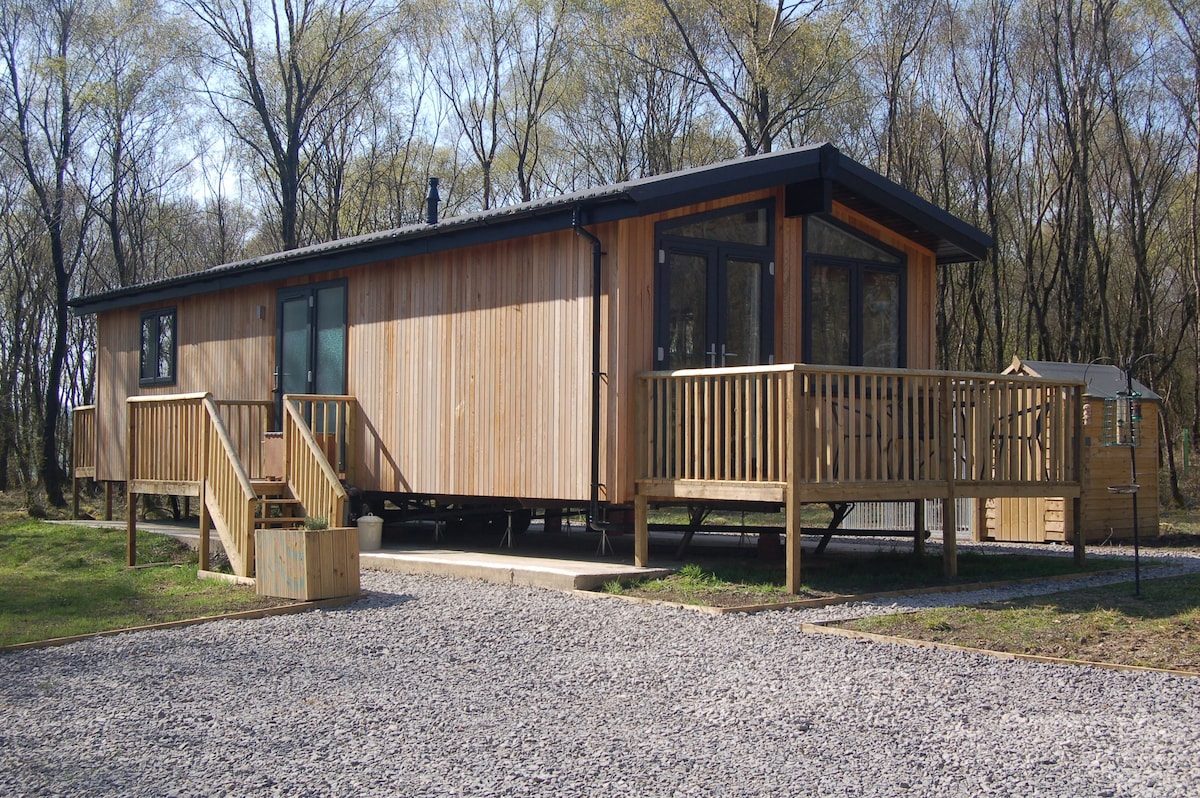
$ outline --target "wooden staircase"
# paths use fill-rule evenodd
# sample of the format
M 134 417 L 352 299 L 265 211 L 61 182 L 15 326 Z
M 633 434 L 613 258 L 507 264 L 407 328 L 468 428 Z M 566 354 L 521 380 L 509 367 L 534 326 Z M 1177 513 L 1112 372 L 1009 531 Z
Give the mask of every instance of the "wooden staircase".
M 293 529 L 302 527 L 307 516 L 299 499 L 294 497 L 285 481 L 281 479 L 251 479 L 251 485 L 258 500 L 258 511 L 255 518 L 255 531 L 271 528 Z

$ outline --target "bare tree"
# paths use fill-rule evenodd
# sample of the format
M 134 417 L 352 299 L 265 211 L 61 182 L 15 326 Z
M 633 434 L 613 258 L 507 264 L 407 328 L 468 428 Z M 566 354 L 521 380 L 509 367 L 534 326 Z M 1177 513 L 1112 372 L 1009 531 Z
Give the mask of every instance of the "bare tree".
M 181 183 L 187 158 L 176 145 L 172 121 L 181 115 L 181 94 L 175 74 L 180 33 L 155 0 L 102 7 L 95 22 L 106 31 L 103 46 L 97 48 L 95 81 L 87 99 L 97 115 L 96 145 L 103 172 L 93 209 L 107 230 L 113 270 L 112 282 L 121 287 L 160 277 L 173 270 L 167 260 L 176 248 L 170 245 L 172 225 L 157 226 L 159 215 L 170 210 L 166 195 Z
M 345 113 L 347 98 L 362 90 L 362 66 L 379 63 L 387 37 L 378 34 L 391 9 L 379 0 L 196 0 L 189 5 L 212 38 L 202 52 L 205 60 L 201 75 L 213 109 L 253 156 L 266 178 L 263 187 L 274 211 L 279 247 L 289 250 L 305 243 L 301 223 L 301 183 L 308 177 L 314 149 L 322 143 L 321 128 Z
M 777 136 L 836 102 L 840 81 L 853 62 L 842 27 L 845 17 L 834 4 L 815 0 L 778 0 L 772 3 L 759 0 L 661 0 L 679 37 L 681 50 L 692 65 L 687 77 L 699 83 L 725 115 L 742 142 L 745 155 L 771 152 Z
M 86 195 L 82 196 L 78 186 L 90 184 L 89 165 L 79 163 L 88 135 L 89 110 L 82 97 L 93 77 L 94 54 L 84 49 L 88 10 L 82 0 L 46 0 L 42 2 L 5 4 L 0 11 L 0 59 L 5 70 L 0 154 L 17 167 L 33 197 L 36 216 L 47 241 L 51 279 L 48 288 L 50 295 L 49 346 L 44 373 L 41 436 L 41 476 L 49 503 L 64 506 L 58 436 L 63 403 L 62 378 L 66 356 L 69 319 L 67 303 L 72 279 L 84 253 L 85 232 L 91 218 Z

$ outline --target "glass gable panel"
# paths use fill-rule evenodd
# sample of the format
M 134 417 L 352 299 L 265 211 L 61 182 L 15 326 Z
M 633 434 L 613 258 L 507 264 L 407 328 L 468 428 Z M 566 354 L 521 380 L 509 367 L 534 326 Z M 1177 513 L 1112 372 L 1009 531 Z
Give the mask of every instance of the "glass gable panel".
M 880 248 L 861 238 L 816 216 L 807 218 L 806 233 L 806 250 L 811 253 L 827 255 L 857 260 L 893 264 L 900 264 L 902 260 L 899 256 Z
M 760 207 L 723 215 L 688 221 L 672 227 L 664 227 L 663 232 L 670 235 L 707 240 L 762 246 L 769 244 L 768 213 L 766 208 Z

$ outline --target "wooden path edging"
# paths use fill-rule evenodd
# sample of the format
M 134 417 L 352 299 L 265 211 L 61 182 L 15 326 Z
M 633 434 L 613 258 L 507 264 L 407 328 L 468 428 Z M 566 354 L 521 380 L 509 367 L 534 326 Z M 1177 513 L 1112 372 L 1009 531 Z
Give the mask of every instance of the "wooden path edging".
M 841 621 L 832 621 L 825 623 L 802 623 L 800 627 L 803 633 L 821 634 L 882 643 L 887 643 L 917 648 L 930 648 L 942 650 L 985 655 L 1001 659 L 1025 661 L 1044 664 L 1082 666 L 1129 672 L 1152 672 L 1185 677 L 1200 678 L 1200 672 L 1181 669 L 1161 668 L 1065 658 L 993 650 L 962 646 L 954 644 L 892 636 L 847 629 L 830 625 Z
M 362 599 L 368 595 L 365 591 L 356 595 L 290 604 L 211 616 L 205 616 L 133 627 L 99 631 L 85 634 L 0 646 L 0 653 L 55 647 L 89 639 L 107 637 L 133 632 L 181 628 L 221 620 L 251 620 L 269 617 L 296 614 L 313 610 L 341 607 Z
M 572 591 L 577 595 L 588 597 L 611 598 L 646 604 L 677 607 L 711 615 L 744 614 L 792 609 L 810 609 L 884 598 L 898 598 L 939 593 L 956 593 L 995 589 L 1047 582 L 1060 582 L 1083 578 L 1121 574 L 1132 569 L 1128 567 L 1108 570 L 990 582 L 970 583 L 958 585 L 845 595 L 729 607 L 689 604 L 667 600 L 583 590 Z
M 855 619 L 842 619 L 818 623 L 804 622 L 800 624 L 800 631 L 807 634 L 822 634 L 875 642 L 984 655 L 1002 659 L 1025 661 L 1042 664 L 1081 666 L 1128 672 L 1159 673 L 1184 677 L 1200 678 L 1200 672 L 1183 669 L 1162 668 L 1008 652 L 852 630 L 831 625 Z M 733 607 L 718 607 L 686 604 L 671 601 L 582 590 L 572 591 L 577 595 L 590 598 L 621 599 L 629 602 L 678 608 L 714 616 L 792 609 L 814 608 L 877 598 L 900 597 L 938 592 L 965 592 L 970 589 L 987 589 L 1050 581 L 1067 581 L 1080 575 L 1060 575 L 1047 578 L 1035 578 L 949 587 L 945 589 L 926 588 L 886 593 L 862 594 L 768 604 Z M 1129 569 L 1116 569 L 1089 573 L 1083 576 L 1097 576 L 1117 574 Z

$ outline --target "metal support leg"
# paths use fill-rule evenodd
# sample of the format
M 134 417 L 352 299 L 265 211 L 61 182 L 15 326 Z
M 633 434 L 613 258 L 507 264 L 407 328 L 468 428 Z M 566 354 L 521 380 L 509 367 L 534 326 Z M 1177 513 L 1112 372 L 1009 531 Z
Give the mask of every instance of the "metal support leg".
M 512 549 L 514 545 L 512 523 L 512 511 L 506 509 L 506 530 L 500 542 L 501 547 Z
M 615 553 L 608 536 L 606 529 L 600 529 L 600 541 L 597 550 L 597 555 L 602 556 Z

